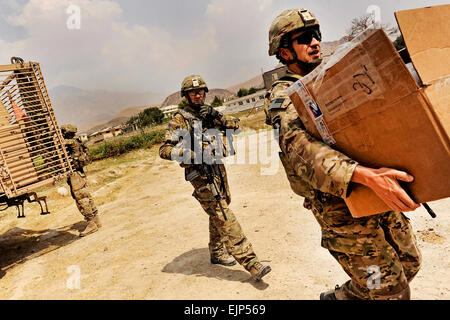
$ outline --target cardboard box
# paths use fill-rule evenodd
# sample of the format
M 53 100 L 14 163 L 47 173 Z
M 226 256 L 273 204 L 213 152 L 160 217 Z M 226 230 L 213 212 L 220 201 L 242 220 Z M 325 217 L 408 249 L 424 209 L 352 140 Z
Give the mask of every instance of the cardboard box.
M 380 29 L 370 29 L 356 39 L 337 55 L 338 61 L 331 60 L 291 86 L 288 92 L 309 133 L 366 166 L 375 168 L 390 167 L 408 172 L 415 177 L 414 182 L 402 185 L 416 202 L 421 203 L 450 197 L 450 107 L 450 36 L 450 5 L 396 12 L 396 17 L 413 63 L 423 84 L 419 86 L 384 31 Z M 346 202 L 353 216 L 358 217 L 389 211 L 389 207 L 368 188 L 359 184 L 353 184 L 352 192 Z

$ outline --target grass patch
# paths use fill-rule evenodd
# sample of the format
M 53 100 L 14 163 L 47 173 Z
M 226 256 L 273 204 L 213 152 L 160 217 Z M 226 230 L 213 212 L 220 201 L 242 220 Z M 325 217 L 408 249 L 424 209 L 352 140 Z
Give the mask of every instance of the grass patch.
M 126 137 L 116 139 L 112 141 L 106 141 L 96 146 L 92 146 L 90 149 L 91 157 L 92 155 L 93 160 L 99 160 L 108 158 L 112 157 L 116 157 L 129 152 L 133 150 L 140 149 L 148 148 L 158 143 L 162 142 L 165 134 L 165 130 L 158 130 L 142 134 L 138 134 Z
M 255 113 L 254 111 L 250 112 L 250 110 L 245 110 L 237 113 L 231 114 L 231 115 L 240 119 L 240 123 L 241 127 L 244 131 L 248 129 L 256 130 L 261 129 L 267 129 L 268 127 L 265 123 L 265 114 L 262 107 Z

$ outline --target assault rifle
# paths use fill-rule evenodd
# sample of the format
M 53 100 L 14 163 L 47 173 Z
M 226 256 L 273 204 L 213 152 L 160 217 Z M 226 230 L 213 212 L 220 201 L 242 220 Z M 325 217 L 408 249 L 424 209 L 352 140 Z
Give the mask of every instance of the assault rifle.
M 221 203 L 221 194 L 216 182 L 214 178 L 214 174 L 216 173 L 220 176 L 221 180 L 223 179 L 219 168 L 217 164 L 210 165 L 206 164 L 201 164 L 197 165 L 199 170 L 202 175 L 206 176 L 207 180 L 207 183 L 210 189 L 220 208 L 224 218 L 227 222 L 227 218 L 225 212 Z M 224 185 L 223 182 L 222 180 L 222 185 Z

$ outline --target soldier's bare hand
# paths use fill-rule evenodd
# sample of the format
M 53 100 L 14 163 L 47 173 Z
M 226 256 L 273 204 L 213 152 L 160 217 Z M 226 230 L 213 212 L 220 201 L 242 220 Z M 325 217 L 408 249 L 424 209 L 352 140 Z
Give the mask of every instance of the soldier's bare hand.
M 355 170 L 352 179 L 352 181 L 365 185 L 373 190 L 392 210 L 402 212 L 413 211 L 419 207 L 420 205 L 414 202 L 400 185 L 398 181 L 399 180 L 407 182 L 411 182 L 415 179 L 411 175 L 405 172 L 389 168 L 372 169 L 358 165 Z

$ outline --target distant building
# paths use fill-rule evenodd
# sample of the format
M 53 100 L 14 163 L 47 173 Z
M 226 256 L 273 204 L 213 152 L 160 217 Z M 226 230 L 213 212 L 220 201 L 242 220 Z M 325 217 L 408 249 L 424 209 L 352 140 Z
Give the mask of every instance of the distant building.
M 92 143 L 96 143 L 113 138 L 118 135 L 122 133 L 123 128 L 124 127 L 121 125 L 117 126 L 103 129 L 99 131 L 93 133 L 88 137 L 94 142 Z
M 173 115 L 178 109 L 179 108 L 178 105 L 167 105 L 169 106 L 162 107 L 159 109 L 163 112 L 165 116 L 165 118 L 171 118 Z
M 227 113 L 232 113 L 241 111 L 255 108 L 257 110 L 264 105 L 264 98 L 267 91 L 264 89 L 251 94 L 241 97 L 234 98 L 228 99 L 224 102 L 223 106 L 220 111 Z

